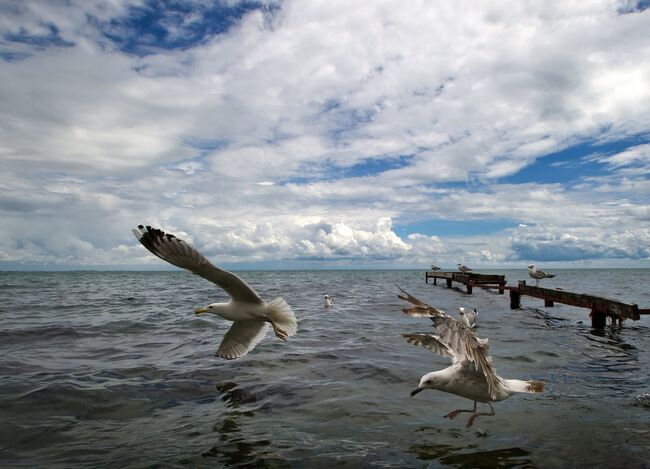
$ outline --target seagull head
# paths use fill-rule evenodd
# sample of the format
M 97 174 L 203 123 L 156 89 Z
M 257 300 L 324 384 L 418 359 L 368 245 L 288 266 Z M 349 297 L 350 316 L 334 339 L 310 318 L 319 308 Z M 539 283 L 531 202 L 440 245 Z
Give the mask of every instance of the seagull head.
M 217 305 L 218 304 L 214 303 L 204 307 L 200 307 L 196 309 L 195 308 L 194 314 L 199 315 L 205 313 L 210 313 L 217 314 Z
M 418 387 L 411 391 L 410 396 L 413 397 L 418 393 L 426 389 L 438 389 L 441 383 L 439 378 L 437 372 L 432 372 L 423 376 L 420 381 Z
M 536 267 L 532 264 L 531 263 L 528 267 L 528 269 L 533 269 Z
M 465 308 L 463 307 L 458 307 L 458 310 L 462 316 L 463 315 L 465 314 Z

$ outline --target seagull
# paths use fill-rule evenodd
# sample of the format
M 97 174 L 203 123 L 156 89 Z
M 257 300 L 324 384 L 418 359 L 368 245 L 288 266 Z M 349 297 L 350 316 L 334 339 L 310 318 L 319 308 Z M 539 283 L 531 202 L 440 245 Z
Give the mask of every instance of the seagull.
M 262 300 L 255 290 L 250 287 L 246 282 L 236 275 L 213 265 L 200 253 L 186 242 L 161 230 L 148 226 L 138 225 L 138 229 L 132 229 L 135 235 L 142 245 L 155 255 L 173 265 L 187 270 L 216 284 L 228 293 L 231 299 L 228 303 L 213 303 L 195 310 L 195 314 L 212 313 L 234 323 L 225 335 L 216 353 L 217 356 L 228 359 L 242 358 L 255 347 L 266 334 L 270 322 L 277 337 L 283 340 L 295 335 L 297 331 L 297 321 L 289 305 L 280 297 L 268 303 Z
M 324 307 L 330 307 L 334 305 L 334 303 L 332 299 L 330 298 L 328 294 L 325 294 L 324 297 Z
M 479 338 L 470 330 L 460 324 L 456 319 L 410 295 L 400 288 L 403 294 L 397 297 L 410 303 L 410 307 L 402 309 L 404 313 L 413 317 L 430 317 L 439 334 L 415 333 L 402 334 L 410 344 L 423 346 L 432 352 L 452 359 L 452 365 L 445 369 L 428 373 L 422 377 L 417 387 L 410 393 L 411 397 L 426 389 L 438 390 L 450 393 L 472 400 L 474 404 L 473 409 L 456 409 L 443 417 L 453 419 L 463 412 L 471 413 L 467 423 L 468 428 L 472 426 L 477 417 L 496 415 L 491 403 L 504 400 L 516 393 L 536 393 L 543 392 L 545 384 L 541 381 L 512 379 L 506 379 L 497 375 L 488 355 L 488 340 Z M 490 412 L 477 412 L 477 401 L 488 405 Z
M 528 272 L 530 277 L 536 280 L 536 286 L 539 286 L 539 281 L 544 278 L 551 278 L 555 277 L 555 274 L 550 274 L 545 272 L 541 270 L 537 270 L 533 264 L 532 264 L 528 266 Z
M 441 270 L 441 268 L 435 265 L 432 265 L 431 268 L 432 272 L 433 271 Z
M 459 313 L 459 317 L 458 321 L 463 325 L 469 329 L 475 329 L 478 315 L 478 312 L 476 308 L 473 309 L 473 311 L 466 314 L 463 306 L 458 308 Z
M 472 269 L 464 265 L 459 263 L 458 265 L 458 269 L 462 272 L 467 272 L 472 270 Z

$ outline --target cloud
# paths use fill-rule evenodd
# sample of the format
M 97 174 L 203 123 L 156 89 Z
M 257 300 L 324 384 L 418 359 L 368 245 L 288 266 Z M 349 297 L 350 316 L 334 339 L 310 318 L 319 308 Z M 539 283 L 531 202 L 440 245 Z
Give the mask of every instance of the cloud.
M 563 259 L 642 259 L 645 254 L 639 242 L 648 228 L 648 144 L 650 80 L 648 13 L 623 2 L 589 1 L 559 6 L 518 3 L 502 7 L 491 2 L 477 2 L 470 10 L 455 2 L 411 2 L 398 8 L 390 1 L 360 3 L 351 10 L 346 2 L 197 2 L 157 12 L 150 2 L 130 1 L 9 2 L 0 7 L 0 156 L 2 163 L 0 198 L 0 252 L 11 261 L 124 264 L 153 262 L 132 246 L 128 228 L 143 221 L 195 236 L 198 244 L 220 259 L 236 262 L 310 258 L 331 261 L 389 260 L 397 265 L 429 264 L 434 256 L 453 265 L 460 260 L 488 265 L 529 256 L 551 257 L 549 236 L 564 250 Z M 618 141 L 635 136 L 635 145 L 619 152 L 604 152 L 565 170 L 582 171 L 588 164 L 600 168 L 575 184 L 502 182 L 549 154 L 578 143 Z M 511 220 L 536 229 L 477 236 L 448 237 L 409 230 L 400 237 L 392 226 L 428 220 Z M 144 17 L 151 19 L 154 29 L 143 31 Z M 560 233 L 572 233 L 573 241 L 563 239 Z M 50 244 L 45 232 L 59 238 Z
M 605 232 L 597 232 L 583 228 L 564 229 L 550 226 L 540 226 L 538 227 L 519 227 L 513 234 L 511 238 L 515 259 L 541 261 L 572 261 L 590 259 L 650 259 L 650 229 L 618 229 L 614 226 Z

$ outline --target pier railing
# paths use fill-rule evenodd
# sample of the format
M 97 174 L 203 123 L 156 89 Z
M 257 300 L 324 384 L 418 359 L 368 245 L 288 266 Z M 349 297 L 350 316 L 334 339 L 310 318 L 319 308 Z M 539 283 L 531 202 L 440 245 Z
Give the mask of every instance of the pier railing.
M 553 289 L 527 285 L 525 281 L 519 281 L 517 286 L 507 286 L 505 275 L 483 274 L 468 272 L 430 271 L 425 273 L 425 282 L 429 284 L 429 279 L 433 279 L 433 284 L 437 286 L 437 279 L 445 279 L 447 288 L 451 288 L 454 281 L 466 286 L 467 294 L 472 294 L 472 286 L 487 289 L 498 289 L 499 294 L 503 294 L 506 289 L 510 291 L 510 309 L 517 309 L 521 307 L 521 296 L 528 296 L 543 299 L 546 307 L 553 307 L 555 302 L 589 309 L 593 327 L 604 327 L 606 323 L 606 318 L 610 317 L 613 321 L 621 322 L 626 319 L 639 320 L 641 315 L 650 314 L 650 309 L 640 309 L 638 305 L 608 298 L 587 294 L 570 292 L 557 288 Z

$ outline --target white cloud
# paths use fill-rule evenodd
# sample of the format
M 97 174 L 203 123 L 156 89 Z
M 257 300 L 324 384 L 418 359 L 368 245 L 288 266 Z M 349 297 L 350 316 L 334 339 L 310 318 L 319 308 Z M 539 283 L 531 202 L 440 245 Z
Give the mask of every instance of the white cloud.
M 278 10 L 249 12 L 229 31 L 181 49 L 165 50 L 147 45 L 150 54 L 141 57 L 121 51 L 100 29 L 142 2 L 46 2 L 14 2 L 16 14 L 0 7 L 0 51 L 13 58 L 0 62 L 0 157 L 2 161 L 0 200 L 0 252 L 5 260 L 107 263 L 150 262 L 137 250 L 130 250 L 129 227 L 143 221 L 194 235 L 198 243 L 220 258 L 234 261 L 294 258 L 351 259 L 390 259 L 397 263 L 429 263 L 434 255 L 454 265 L 458 259 L 487 264 L 546 251 L 548 232 L 559 245 L 587 257 L 641 258 L 648 224 L 648 144 L 592 159 L 612 173 L 583 179 L 579 185 L 498 183 L 500 178 L 516 174 L 542 156 L 586 139 L 611 140 L 647 133 L 650 123 L 650 40 L 647 35 L 650 10 L 620 15 L 630 7 L 614 0 L 551 4 L 477 2 L 470 8 L 459 2 L 358 2 L 283 2 Z M 390 222 L 430 220 L 509 220 L 530 226 L 485 236 L 446 237 L 430 233 L 398 237 Z M 189 27 L 203 21 L 201 8 L 191 14 L 163 22 L 171 38 L 188 38 Z M 54 30 L 65 46 L 51 47 L 10 40 L 13 34 L 52 36 Z M 46 233 L 59 238 L 50 244 Z

